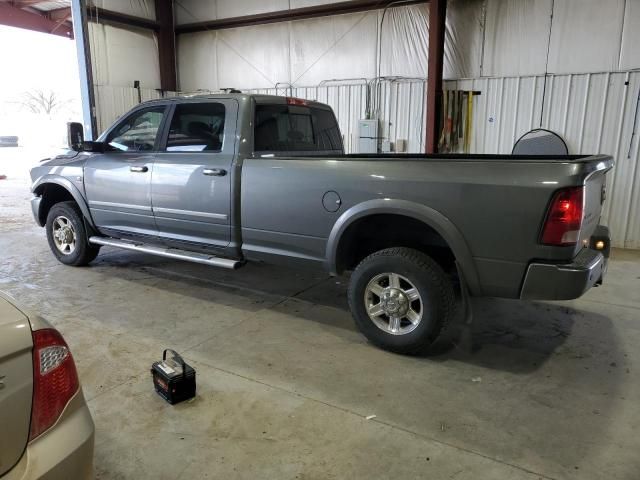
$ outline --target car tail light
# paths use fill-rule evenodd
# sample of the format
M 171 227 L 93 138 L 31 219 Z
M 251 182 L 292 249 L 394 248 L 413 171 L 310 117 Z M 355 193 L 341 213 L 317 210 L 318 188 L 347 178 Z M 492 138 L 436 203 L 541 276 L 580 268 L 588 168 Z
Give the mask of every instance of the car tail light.
M 541 242 L 546 245 L 563 246 L 571 246 L 577 243 L 583 218 L 583 186 L 579 187 L 572 187 L 560 190 L 556 192 L 549 207 L 543 228 Z
M 59 332 L 53 329 L 41 329 L 33 332 L 33 370 L 34 374 L 33 397 L 31 418 L 30 441 L 36 438 L 50 428 L 57 420 L 70 400 L 80 388 L 76 369 L 73 359 L 66 343 Z
M 292 97 L 286 97 L 287 103 L 289 105 L 300 105 L 304 106 L 308 105 L 308 101 L 303 99 Z

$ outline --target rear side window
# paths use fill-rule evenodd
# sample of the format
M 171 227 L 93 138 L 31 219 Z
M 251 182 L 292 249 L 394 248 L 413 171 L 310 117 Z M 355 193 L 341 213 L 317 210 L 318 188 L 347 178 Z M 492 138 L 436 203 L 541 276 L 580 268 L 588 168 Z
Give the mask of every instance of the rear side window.
M 342 150 L 342 143 L 339 130 L 333 113 L 326 109 L 295 105 L 257 105 L 255 112 L 255 122 L 254 151 L 259 152 L 274 152 L 321 151 Z
M 177 105 L 171 122 L 166 148 L 166 152 L 221 152 L 224 132 L 225 108 L 223 104 L 212 102 L 204 103 L 189 103 Z

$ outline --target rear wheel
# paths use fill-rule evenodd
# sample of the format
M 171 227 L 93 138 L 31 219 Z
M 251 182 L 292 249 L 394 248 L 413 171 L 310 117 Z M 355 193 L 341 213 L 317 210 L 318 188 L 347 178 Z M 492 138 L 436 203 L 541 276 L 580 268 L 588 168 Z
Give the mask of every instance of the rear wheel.
M 48 213 L 46 225 L 47 238 L 51 250 L 55 257 L 63 264 L 74 266 L 81 266 L 86 265 L 96 258 L 99 252 L 99 247 L 89 244 L 81 212 L 75 202 L 69 201 L 55 204 Z
M 348 296 L 352 314 L 359 329 L 372 343 L 384 349 L 403 354 L 424 354 L 429 352 L 443 335 L 454 316 L 455 304 L 455 293 L 451 280 L 438 264 L 424 253 L 408 248 L 389 248 L 375 253 L 364 259 L 358 266 L 351 277 Z

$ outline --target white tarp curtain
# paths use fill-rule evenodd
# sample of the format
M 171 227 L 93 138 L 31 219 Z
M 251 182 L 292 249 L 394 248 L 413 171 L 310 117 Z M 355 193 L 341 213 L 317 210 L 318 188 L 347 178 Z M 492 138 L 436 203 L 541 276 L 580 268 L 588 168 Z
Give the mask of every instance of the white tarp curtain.
M 636 0 L 486 0 L 486 25 L 482 76 L 519 76 L 549 73 L 560 74 L 616 71 L 640 68 L 640 49 L 636 48 L 640 41 L 640 2 Z
M 427 4 L 388 9 L 381 29 L 382 10 L 210 32 L 203 32 L 179 36 L 178 61 L 181 89 L 216 89 L 222 87 L 253 88 L 268 87 L 280 82 L 301 85 L 314 85 L 325 79 L 340 78 L 374 77 L 378 74 L 425 78 L 426 74 L 428 41 L 428 13 Z M 448 0 L 444 74 L 447 79 L 487 76 L 513 76 L 613 71 L 640 68 L 640 2 L 636 0 Z M 216 1 L 178 0 L 175 6 L 179 24 L 326 3 L 314 0 Z M 380 65 L 376 46 L 379 36 L 383 39 Z M 200 72 L 201 64 L 209 70 Z
M 181 90 L 214 89 L 231 86 L 239 88 L 271 87 L 278 83 L 292 83 L 296 85 L 314 85 L 325 79 L 385 76 L 425 77 L 427 68 L 428 32 L 428 10 L 426 4 L 388 9 L 382 23 L 382 10 L 210 32 L 180 35 L 178 41 L 178 68 Z M 487 76 L 518 76 L 551 73 L 559 74 L 640 69 L 640 0 L 448 0 L 444 74 L 447 79 Z M 159 88 L 157 43 L 152 33 L 141 30 L 132 31 L 90 23 L 95 83 L 109 85 L 129 85 L 134 79 L 151 88 Z M 178 24 L 329 3 L 338 0 L 176 0 L 175 9 Z M 91 0 L 91 5 L 123 13 L 153 19 L 155 15 L 155 0 Z M 382 46 L 379 62 L 377 43 L 380 37 Z
M 120 28 L 100 23 L 99 14 L 97 14 L 97 23 L 92 21 L 88 24 L 92 62 L 93 78 L 95 86 L 132 87 L 133 81 L 139 80 L 143 88 L 160 89 L 160 78 L 157 40 L 154 33 L 146 29 Z M 89 0 L 89 8 L 96 7 L 129 15 L 151 19 L 155 19 L 155 0 Z
M 640 45 L 640 1 L 634 0 L 628 0 L 625 5 L 624 16 L 622 46 L 620 56 L 620 62 L 619 69 L 623 70 L 640 68 L 640 48 L 637 47 Z
M 546 63 L 547 47 L 549 39 L 550 15 L 553 0 L 537 0 L 533 1 L 511 0 L 488 0 L 486 8 L 486 25 L 482 74 L 488 76 L 504 76 L 532 75 L 544 73 Z
M 134 80 L 139 80 L 144 88 L 160 88 L 160 78 L 157 40 L 152 32 L 140 29 L 133 30 L 117 28 L 112 26 L 90 22 L 88 23 L 92 61 L 93 79 L 94 85 L 126 86 L 131 87 Z
M 564 0 L 555 2 L 553 14 L 549 55 L 549 73 L 564 73 L 614 71 L 620 69 L 619 62 L 621 44 L 624 8 L 626 0 Z
M 239 88 L 261 88 L 272 87 L 277 83 L 300 85 L 314 85 L 328 79 L 369 78 L 380 76 L 426 77 L 428 58 L 428 10 L 426 4 L 381 10 L 240 28 L 179 35 L 178 40 L 178 65 L 180 88 L 186 91 L 232 87 Z M 447 25 L 447 42 L 445 52 L 445 77 L 470 77 L 479 74 L 481 44 L 481 8 L 471 8 L 482 4 L 482 0 L 450 0 L 450 20 Z M 176 10 L 190 13 L 196 19 L 204 5 L 182 0 Z M 377 43 L 379 38 L 381 43 L 379 56 Z

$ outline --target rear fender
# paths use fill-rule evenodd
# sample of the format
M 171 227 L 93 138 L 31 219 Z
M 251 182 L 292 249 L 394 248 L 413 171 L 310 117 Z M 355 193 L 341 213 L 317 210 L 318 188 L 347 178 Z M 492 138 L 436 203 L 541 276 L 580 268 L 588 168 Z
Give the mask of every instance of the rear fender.
M 345 211 L 338 219 L 334 225 L 328 239 L 326 253 L 326 268 L 334 276 L 337 272 L 337 258 L 340 239 L 350 225 L 357 220 L 370 215 L 383 214 L 390 214 L 414 218 L 424 223 L 438 232 L 447 243 L 455 256 L 457 264 L 464 275 L 465 280 L 471 294 L 475 296 L 482 295 L 474 260 L 463 236 L 454 224 L 440 212 L 426 206 L 405 200 L 391 199 L 374 199 L 357 204 Z

